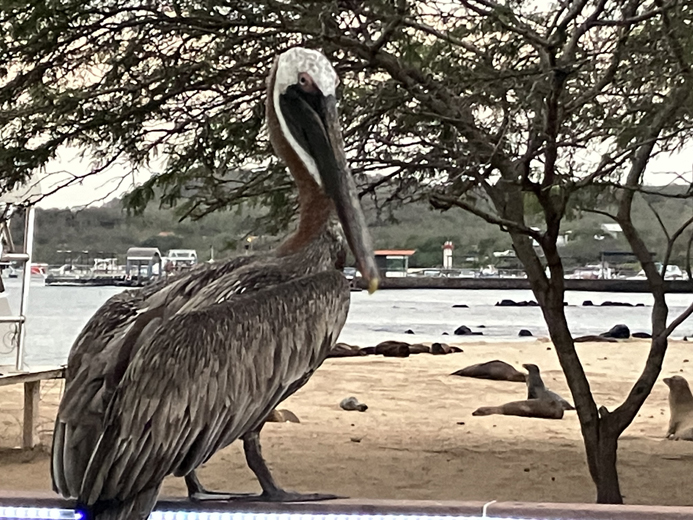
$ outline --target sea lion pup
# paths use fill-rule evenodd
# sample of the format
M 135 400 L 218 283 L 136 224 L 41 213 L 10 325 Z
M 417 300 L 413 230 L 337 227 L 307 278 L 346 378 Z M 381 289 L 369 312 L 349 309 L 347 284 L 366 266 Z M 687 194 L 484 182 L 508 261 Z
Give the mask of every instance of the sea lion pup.
M 488 362 L 476 364 L 461 369 L 451 374 L 452 375 L 492 380 L 500 380 L 518 382 L 525 382 L 526 376 L 507 363 L 499 360 L 494 360 Z
M 528 392 L 527 399 L 544 399 L 553 400 L 559 403 L 564 410 L 575 410 L 575 408 L 567 401 L 559 395 L 547 388 L 542 380 L 538 366 L 533 364 L 523 364 L 522 366 L 529 372 L 526 381 Z
M 693 395 L 686 379 L 677 375 L 668 378 L 664 378 L 663 381 L 669 388 L 669 394 L 670 420 L 666 438 L 672 440 L 693 440 Z
M 541 398 L 539 399 L 531 399 L 511 402 L 498 406 L 480 407 L 471 414 L 474 416 L 483 416 L 496 414 L 549 419 L 562 419 L 564 412 L 563 408 L 560 403 L 551 399 Z

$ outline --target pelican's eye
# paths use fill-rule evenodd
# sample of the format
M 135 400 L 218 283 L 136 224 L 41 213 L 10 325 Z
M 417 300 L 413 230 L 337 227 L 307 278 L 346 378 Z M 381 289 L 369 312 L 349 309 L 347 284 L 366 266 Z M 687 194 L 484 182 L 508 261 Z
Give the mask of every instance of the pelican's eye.
M 298 83 L 300 87 L 304 92 L 311 93 L 318 92 L 319 89 L 317 87 L 311 76 L 307 73 L 298 73 Z

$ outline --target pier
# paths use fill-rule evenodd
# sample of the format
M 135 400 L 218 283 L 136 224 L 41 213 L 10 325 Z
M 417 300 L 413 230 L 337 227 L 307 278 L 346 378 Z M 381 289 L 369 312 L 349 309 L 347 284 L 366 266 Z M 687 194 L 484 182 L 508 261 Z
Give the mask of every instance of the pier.
M 456 289 L 479 290 L 506 290 L 531 289 L 529 280 L 525 278 L 486 278 L 442 277 L 421 277 L 410 276 L 406 277 L 384 277 L 380 279 L 379 289 Z M 610 292 L 631 293 L 650 293 L 647 280 L 617 279 L 565 279 L 565 290 L 578 291 Z M 693 281 L 685 280 L 664 281 L 667 293 L 688 293 L 693 294 Z M 367 285 L 362 278 L 355 278 L 353 282 L 354 286 L 361 289 L 367 289 Z

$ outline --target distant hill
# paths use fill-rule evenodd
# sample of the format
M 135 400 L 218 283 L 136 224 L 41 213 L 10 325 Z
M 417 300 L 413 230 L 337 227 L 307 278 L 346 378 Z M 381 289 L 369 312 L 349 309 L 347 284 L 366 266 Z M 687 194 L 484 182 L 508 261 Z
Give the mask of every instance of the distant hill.
M 201 261 L 208 260 L 213 250 L 216 258 L 243 254 L 246 249 L 260 250 L 272 248 L 281 238 L 265 233 L 258 219 L 263 213 L 255 207 L 214 213 L 198 221 L 180 221 L 172 210 L 150 208 L 141 216 L 130 216 L 115 202 L 102 207 L 92 207 L 79 210 L 37 209 L 35 256 L 37 261 L 60 265 L 64 260 L 64 254 L 56 251 L 63 250 L 114 253 L 123 261 L 128 248 L 134 246 L 157 246 L 163 253 L 172 248 L 196 248 Z M 475 264 L 482 265 L 495 262 L 492 252 L 512 249 L 511 241 L 506 233 L 474 216 L 456 208 L 441 213 L 424 203 L 415 203 L 378 213 L 367 201 L 365 209 L 376 248 L 416 249 L 417 253 L 409 260 L 412 267 L 436 266 L 442 264 L 442 244 L 449 239 L 455 244 L 454 260 L 456 265 L 463 265 L 465 259 L 476 258 Z M 606 216 L 584 214 L 564 223 L 563 231 L 569 239 L 562 251 L 567 267 L 597 261 L 602 250 L 628 250 L 627 242 L 617 233 L 614 237 L 605 232 L 600 225 L 611 222 Z M 642 231 L 649 248 L 661 258 L 665 248 L 664 235 L 650 208 L 640 198 L 635 205 L 636 223 Z M 693 200 L 677 201 L 652 198 L 653 205 L 668 226 L 678 225 L 693 214 Z M 673 262 L 685 265 L 685 246 L 690 235 L 690 229 L 681 239 L 674 251 Z M 13 221 L 13 236 L 21 239 L 22 227 L 20 219 Z M 529 224 L 541 227 L 540 221 Z

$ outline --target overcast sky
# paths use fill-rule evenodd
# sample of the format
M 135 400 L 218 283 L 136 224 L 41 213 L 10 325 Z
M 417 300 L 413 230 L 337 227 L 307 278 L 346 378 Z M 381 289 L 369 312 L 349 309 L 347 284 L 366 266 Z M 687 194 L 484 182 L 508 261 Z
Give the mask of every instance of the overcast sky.
M 39 207 L 50 208 L 82 207 L 89 204 L 99 205 L 125 193 L 135 184 L 143 182 L 151 173 L 141 172 L 134 176 L 128 173 L 130 169 L 122 165 L 115 165 L 109 171 L 84 179 L 81 183 L 60 190 L 56 193 L 47 197 L 39 203 Z M 658 158 L 650 163 L 646 180 L 649 184 L 662 185 L 673 181 L 673 177 L 665 172 L 674 172 L 683 175 L 688 182 L 693 182 L 693 142 L 679 155 Z M 51 163 L 41 183 L 42 191 L 46 194 L 70 178 L 69 172 L 75 175 L 83 175 L 91 170 L 89 160 L 80 160 L 75 150 L 66 150 L 60 155 L 59 159 Z

